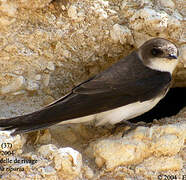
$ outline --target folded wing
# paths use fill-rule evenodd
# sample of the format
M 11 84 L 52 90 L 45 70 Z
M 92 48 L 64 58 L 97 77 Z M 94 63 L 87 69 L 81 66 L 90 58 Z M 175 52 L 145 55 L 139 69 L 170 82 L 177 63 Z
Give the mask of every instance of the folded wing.
M 13 135 L 45 128 L 60 122 L 67 120 L 81 117 L 105 111 L 122 106 L 138 101 L 145 101 L 157 96 L 160 92 L 164 92 L 170 84 L 171 79 L 171 75 L 169 73 L 156 71 L 144 66 L 140 60 L 135 52 L 134 52 L 128 56 L 101 73 L 94 77 L 84 82 L 76 87 L 66 96 L 58 100 L 46 107 L 38 111 L 25 115 L 7 119 L 0 120 L 0 127 L 2 127 L 6 130 L 10 130 L 15 129 L 15 131 L 11 134 Z

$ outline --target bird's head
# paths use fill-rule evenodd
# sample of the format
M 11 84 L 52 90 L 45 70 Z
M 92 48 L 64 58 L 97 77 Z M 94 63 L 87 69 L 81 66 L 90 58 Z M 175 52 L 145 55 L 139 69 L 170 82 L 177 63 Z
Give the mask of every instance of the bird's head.
M 145 42 L 138 50 L 140 58 L 145 65 L 152 69 L 159 70 L 159 71 L 170 72 L 172 75 L 172 73 L 176 66 L 178 62 L 178 58 L 179 54 L 178 49 L 175 44 L 174 44 L 168 40 L 161 38 L 155 38 Z

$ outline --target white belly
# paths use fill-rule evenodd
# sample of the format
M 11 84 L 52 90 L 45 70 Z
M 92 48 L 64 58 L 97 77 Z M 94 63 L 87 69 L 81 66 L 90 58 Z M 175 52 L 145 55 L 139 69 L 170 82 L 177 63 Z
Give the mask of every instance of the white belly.
M 163 97 L 162 95 L 161 97 L 160 97 L 150 100 L 142 102 L 138 102 L 129 104 L 115 109 L 103 112 L 96 114 L 91 115 L 83 117 L 65 121 L 61 122 L 60 124 L 79 123 L 81 123 L 91 121 L 95 121 L 95 125 L 98 126 L 103 125 L 108 123 L 111 124 L 115 124 L 121 122 L 119 121 L 128 120 L 134 118 L 152 109 Z

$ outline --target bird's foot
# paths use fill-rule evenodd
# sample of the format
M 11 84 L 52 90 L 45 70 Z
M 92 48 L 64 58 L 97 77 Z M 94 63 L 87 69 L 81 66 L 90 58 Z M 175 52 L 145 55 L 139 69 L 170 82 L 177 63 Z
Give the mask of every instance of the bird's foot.
M 144 125 L 144 122 L 137 123 L 137 125 L 135 122 L 135 124 L 128 121 L 125 122 L 127 122 L 126 125 L 127 126 L 131 127 L 122 133 L 122 137 L 125 137 L 123 136 L 128 134 L 133 130 L 135 130 L 138 126 L 143 125 Z
M 122 133 L 122 137 L 123 137 L 128 134 L 133 130 L 135 130 L 138 126 L 151 127 L 152 123 L 148 123 L 148 124 L 144 122 L 140 121 L 142 122 L 134 123 L 132 123 L 128 121 L 125 121 L 124 124 L 126 122 L 126 125 L 130 127 L 130 128 Z
M 122 137 L 125 137 L 123 136 L 128 134 L 133 130 L 135 130 L 138 126 L 142 126 L 149 127 L 151 126 L 151 123 L 148 123 L 148 124 L 144 122 L 132 123 L 128 121 L 124 121 L 121 123 L 116 124 L 114 128 L 112 129 L 111 133 L 114 134 L 115 133 L 117 128 L 124 127 L 128 126 L 130 128 L 128 129 L 122 133 Z
M 136 124 L 132 123 L 128 121 L 123 121 L 120 123 L 115 124 L 113 129 L 111 130 L 111 134 L 114 134 L 118 128 L 126 127 L 127 126 L 131 128 L 126 131 L 128 131 L 127 135 L 129 132 L 129 131 L 133 130 L 134 128 L 135 130 Z

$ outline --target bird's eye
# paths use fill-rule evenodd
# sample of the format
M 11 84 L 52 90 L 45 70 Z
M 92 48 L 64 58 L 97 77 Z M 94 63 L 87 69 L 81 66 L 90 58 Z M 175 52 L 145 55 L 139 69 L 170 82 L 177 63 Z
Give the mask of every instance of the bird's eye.
M 153 56 L 157 56 L 163 54 L 163 51 L 157 48 L 153 48 L 151 51 L 151 52 Z

